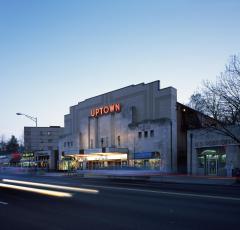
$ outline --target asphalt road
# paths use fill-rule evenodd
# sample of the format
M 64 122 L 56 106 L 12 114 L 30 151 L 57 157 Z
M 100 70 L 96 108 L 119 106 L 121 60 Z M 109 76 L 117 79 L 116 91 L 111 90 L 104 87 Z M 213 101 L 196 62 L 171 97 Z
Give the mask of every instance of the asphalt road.
M 195 229 L 240 229 L 240 186 L 215 186 L 161 183 L 149 183 L 142 181 L 132 181 L 97 179 L 43 177 L 5 175 L 1 174 L 0 179 L 5 178 L 39 182 L 67 186 L 95 189 L 99 190 L 99 194 L 91 194 L 69 191 L 74 196 L 70 198 L 60 198 L 37 194 L 32 192 L 18 191 L 14 189 L 0 188 L 0 230 L 29 229 L 40 230 L 47 229 L 53 230 L 70 229 L 146 229 Z

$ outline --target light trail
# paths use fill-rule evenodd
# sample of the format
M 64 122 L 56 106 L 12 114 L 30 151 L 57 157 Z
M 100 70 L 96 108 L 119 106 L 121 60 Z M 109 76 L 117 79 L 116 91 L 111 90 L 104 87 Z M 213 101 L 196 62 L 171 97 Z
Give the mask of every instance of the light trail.
M 81 192 L 85 193 L 98 194 L 99 192 L 99 191 L 94 189 L 90 189 L 75 187 L 63 186 L 50 184 L 40 183 L 26 181 L 14 180 L 8 179 L 4 179 L 1 181 L 6 182 L 18 184 L 28 185 L 33 186 L 44 187 L 58 189 L 66 190 L 70 191 Z
M 0 201 L 0 204 L 5 205 L 9 205 L 7 204 L 9 203 L 5 202 Z
M 56 191 L 50 190 L 40 189 L 36 188 L 32 188 L 28 187 L 20 186 L 9 184 L 0 183 L 0 187 L 5 188 L 14 189 L 23 191 L 32 192 L 45 195 L 59 197 L 72 197 L 72 194 L 63 192 Z

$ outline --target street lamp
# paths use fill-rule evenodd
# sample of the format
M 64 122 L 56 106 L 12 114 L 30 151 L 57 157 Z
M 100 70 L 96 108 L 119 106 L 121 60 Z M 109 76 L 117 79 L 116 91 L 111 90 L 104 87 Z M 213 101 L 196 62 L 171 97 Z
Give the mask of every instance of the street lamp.
M 29 115 L 21 113 L 16 113 L 16 115 L 22 115 L 26 117 L 35 122 L 37 128 L 37 117 L 33 117 Z

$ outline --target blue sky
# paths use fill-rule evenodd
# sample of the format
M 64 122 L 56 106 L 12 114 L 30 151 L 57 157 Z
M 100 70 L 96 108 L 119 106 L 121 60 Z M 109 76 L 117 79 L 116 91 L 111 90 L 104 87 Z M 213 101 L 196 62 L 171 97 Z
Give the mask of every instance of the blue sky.
M 23 133 L 23 127 L 34 125 L 32 121 L 15 115 L 16 111 L 39 117 L 39 126 L 63 125 L 63 115 L 69 112 L 69 107 L 87 98 L 132 84 L 161 80 L 161 87 L 174 86 L 178 91 L 178 101 L 185 103 L 203 79 L 213 79 L 222 71 L 230 56 L 240 52 L 240 0 L 203 0 L 199 1 L 181 0 L 56 0 L 0 0 L 0 99 L 1 112 L 0 117 L 0 134 L 8 137 L 12 134 L 19 138 Z

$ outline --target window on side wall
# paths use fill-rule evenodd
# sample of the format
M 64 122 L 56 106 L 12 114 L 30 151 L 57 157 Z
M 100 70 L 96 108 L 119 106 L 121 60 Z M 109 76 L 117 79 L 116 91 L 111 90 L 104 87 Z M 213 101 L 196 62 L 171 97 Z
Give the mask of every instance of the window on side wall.
M 154 130 L 150 130 L 150 137 L 154 137 Z
M 118 145 L 119 147 L 121 144 L 120 136 L 117 137 Z
M 147 138 L 148 136 L 148 131 L 144 131 L 144 137 Z
M 142 132 L 138 132 L 138 138 L 142 138 Z
M 90 142 L 90 147 L 92 150 L 93 146 L 93 139 L 91 139 Z

